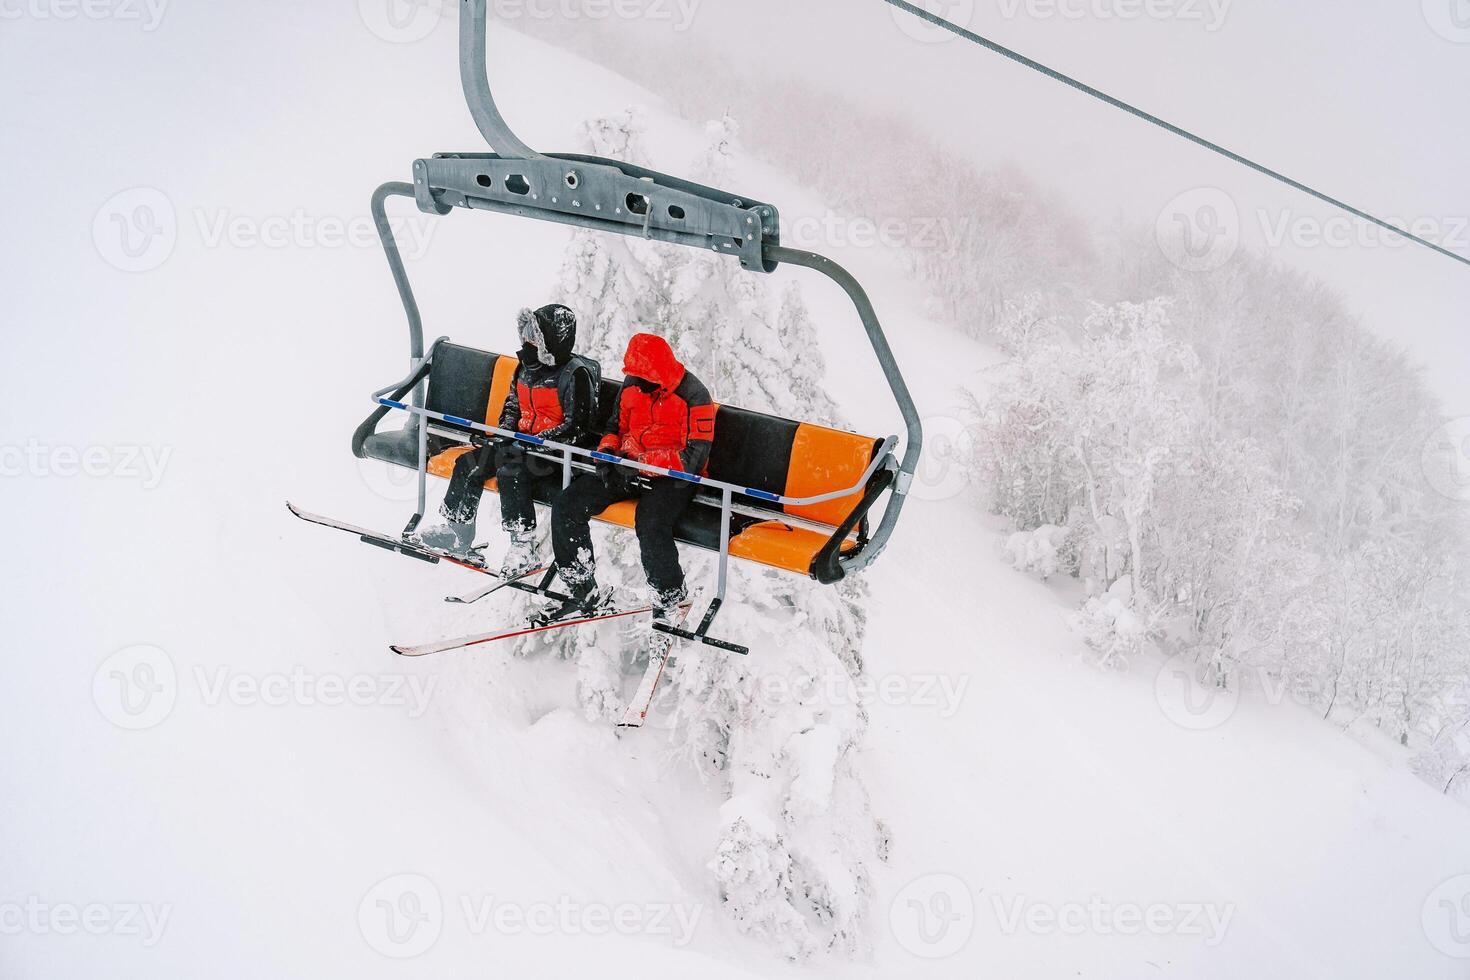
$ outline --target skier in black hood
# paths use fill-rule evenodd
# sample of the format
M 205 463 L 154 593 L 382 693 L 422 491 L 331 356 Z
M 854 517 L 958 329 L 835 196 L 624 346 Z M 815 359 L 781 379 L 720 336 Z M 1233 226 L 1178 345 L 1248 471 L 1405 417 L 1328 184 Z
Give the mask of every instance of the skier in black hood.
M 552 304 L 537 310 L 522 310 L 518 318 L 521 346 L 518 366 L 498 424 L 500 428 L 585 447 L 596 441 L 597 399 L 602 374 L 597 362 L 574 353 L 578 334 L 575 313 L 561 304 Z M 420 538 L 428 546 L 467 555 L 472 547 L 479 504 L 486 480 L 492 473 L 497 477 L 502 509 L 502 525 L 511 536 L 511 545 L 500 568 L 503 576 L 515 577 L 537 566 L 534 490 L 538 484 L 561 486 L 561 463 L 526 453 L 521 443 L 505 437 L 473 437 L 474 448 L 458 457 L 440 513 L 448 523 L 425 529 Z

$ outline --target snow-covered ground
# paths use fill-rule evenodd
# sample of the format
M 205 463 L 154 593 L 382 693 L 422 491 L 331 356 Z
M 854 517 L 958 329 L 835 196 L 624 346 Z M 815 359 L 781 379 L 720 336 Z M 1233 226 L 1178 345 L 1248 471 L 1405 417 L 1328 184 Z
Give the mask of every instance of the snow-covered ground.
M 0 31 L 4 80 L 4 352 L 11 410 L 0 416 L 0 446 L 28 448 L 25 476 L 0 481 L 12 526 L 3 619 L 9 650 L 0 697 L 0 976 L 11 977 L 378 977 L 489 973 L 529 977 L 1454 977 L 1466 968 L 1443 951 L 1459 894 L 1436 888 L 1470 869 L 1468 814 L 1405 773 L 1391 749 L 1362 745 L 1291 704 L 1191 702 L 1154 663 L 1107 675 L 1086 665 L 1065 620 L 1070 598 L 1000 561 L 1002 536 L 941 456 L 965 387 L 980 387 L 997 354 L 915 314 L 920 299 L 888 255 L 833 248 L 867 284 L 936 439 L 922 489 L 873 581 L 867 667 L 880 688 L 861 765 L 893 846 L 879 871 L 872 957 L 790 966 L 733 930 L 706 871 L 721 798 L 670 757 L 657 729 L 621 739 L 572 713 L 572 667 L 468 653 L 415 664 L 390 658 L 385 644 L 493 624 L 494 609 L 448 610 L 439 597 L 475 584 L 292 521 L 283 500 L 385 529 L 402 523 L 409 490 L 401 477 L 352 460 L 346 444 L 371 391 L 405 369 L 403 319 L 375 241 L 335 242 L 338 225 L 361 234 L 372 187 L 407 174 L 412 157 L 478 145 L 459 96 L 453 31 L 398 46 L 374 38 L 350 7 L 179 5 L 152 34 L 118 21 L 19 20 Z M 516 308 L 548 299 L 565 233 L 475 214 L 432 221 L 403 208 L 428 333 L 495 347 Z M 698 150 L 700 124 L 661 112 L 657 95 L 508 32 L 491 45 L 506 112 L 534 146 L 568 147 L 580 118 L 646 104 L 659 166 L 677 172 Z M 898 428 L 854 319 L 836 291 L 813 284 L 833 391 L 857 428 L 885 434 Z M 177 247 L 156 270 L 126 273 L 108 222 L 157 196 L 111 197 L 135 187 L 161 190 L 177 216 Z M 827 207 L 798 177 L 748 165 L 739 181 L 796 219 Z M 92 476 L 68 476 L 65 447 L 106 452 Z M 252 241 L 282 227 L 283 245 Z

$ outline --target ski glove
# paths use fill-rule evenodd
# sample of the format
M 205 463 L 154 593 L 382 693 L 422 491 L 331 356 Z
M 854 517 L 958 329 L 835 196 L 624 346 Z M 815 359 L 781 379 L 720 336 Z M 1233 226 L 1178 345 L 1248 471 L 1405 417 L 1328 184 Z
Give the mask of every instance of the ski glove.
M 497 470 L 511 463 L 521 461 L 525 455 L 525 449 L 519 442 L 507 439 L 496 439 L 495 465 Z
M 624 468 L 615 464 L 606 462 L 598 462 L 596 466 L 596 475 L 605 487 L 611 490 L 620 490 L 626 482 L 626 477 Z

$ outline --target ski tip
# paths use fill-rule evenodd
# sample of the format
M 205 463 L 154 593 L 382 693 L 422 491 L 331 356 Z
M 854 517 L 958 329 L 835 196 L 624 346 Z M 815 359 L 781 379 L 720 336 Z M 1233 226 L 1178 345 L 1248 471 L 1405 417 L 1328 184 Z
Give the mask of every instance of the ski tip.
M 390 645 L 390 650 L 396 655 L 405 657 L 414 655 L 407 648 L 396 645 Z

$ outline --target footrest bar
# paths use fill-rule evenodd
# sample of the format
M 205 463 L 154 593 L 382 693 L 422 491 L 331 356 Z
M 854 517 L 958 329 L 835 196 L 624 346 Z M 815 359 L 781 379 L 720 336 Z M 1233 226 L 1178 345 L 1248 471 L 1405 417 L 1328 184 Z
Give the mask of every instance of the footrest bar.
M 749 654 L 749 648 L 732 642 L 723 640 L 682 629 L 669 624 L 656 622 L 652 625 L 654 630 L 684 640 L 699 643 L 744 656 Z
M 560 602 L 570 601 L 570 597 L 566 595 L 538 585 L 534 585 L 524 582 L 517 581 L 507 583 L 507 587 Z
M 421 561 L 432 564 L 437 564 L 441 561 L 438 556 L 424 553 L 415 549 L 405 547 L 401 547 L 396 544 L 376 538 L 362 535 L 361 541 L 388 551 L 414 558 Z

